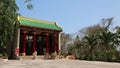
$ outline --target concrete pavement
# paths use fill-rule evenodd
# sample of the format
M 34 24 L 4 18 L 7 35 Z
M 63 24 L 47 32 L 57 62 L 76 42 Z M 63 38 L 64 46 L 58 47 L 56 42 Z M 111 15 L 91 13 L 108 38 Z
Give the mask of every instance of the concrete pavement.
M 71 60 L 61 59 L 59 60 L 60 59 L 56 60 L 12 60 L 4 61 L 0 61 L 0 68 L 120 68 L 120 63 L 114 63 L 104 62 L 90 61 L 75 60 Z

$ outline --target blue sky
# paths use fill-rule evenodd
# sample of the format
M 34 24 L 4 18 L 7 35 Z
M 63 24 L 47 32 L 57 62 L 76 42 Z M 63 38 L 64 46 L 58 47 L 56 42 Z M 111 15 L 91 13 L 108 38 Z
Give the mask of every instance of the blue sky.
M 16 0 L 16 2 L 19 8 L 19 11 L 18 11 L 22 16 L 31 17 L 29 18 L 34 18 L 38 19 L 51 21 L 56 22 L 63 28 L 63 32 L 68 33 L 75 33 L 79 31 L 79 30 L 88 26 L 94 25 L 95 24 L 100 23 L 101 19 L 105 18 L 109 18 L 114 17 L 114 25 L 116 25 L 120 26 L 120 0 L 32 0 L 31 3 L 32 3 L 34 7 L 32 10 L 28 10 L 26 7 L 26 3 L 25 5 L 24 0 Z

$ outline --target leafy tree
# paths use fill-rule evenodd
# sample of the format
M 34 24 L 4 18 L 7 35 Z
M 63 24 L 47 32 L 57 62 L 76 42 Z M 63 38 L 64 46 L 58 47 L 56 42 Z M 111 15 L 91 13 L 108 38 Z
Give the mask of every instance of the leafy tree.
M 67 54 L 67 48 L 70 43 L 71 45 L 71 42 L 72 38 L 70 34 L 61 33 L 61 54 L 66 56 Z
M 116 30 L 116 33 L 120 34 L 120 26 L 117 26 L 113 29 Z
M 1 0 L 0 3 L 0 10 L 1 8 L 0 13 L 0 43 L 1 49 L 4 49 L 2 50 L 1 51 L 2 54 L 3 52 L 7 53 L 11 51 L 9 51 L 7 52 L 6 49 L 6 48 L 10 49 L 8 48 L 13 46 L 12 42 L 13 43 L 14 36 L 14 32 L 15 24 L 18 22 L 17 17 L 18 16 L 17 12 L 18 8 L 15 2 L 15 0 Z M 10 56 L 9 54 L 8 56 Z
M 102 19 L 102 23 L 101 23 L 103 28 L 104 28 L 105 31 L 110 31 L 110 27 L 113 23 L 113 19 L 115 18 L 111 17 L 113 18 Z
M 0 0 L 0 53 L 5 54 L 3 53 L 7 53 L 9 57 L 14 58 L 16 58 L 16 55 L 14 53 L 15 45 L 17 44 L 16 40 L 17 42 L 17 29 L 19 24 L 18 20 L 17 16 L 18 18 L 18 12 L 17 14 L 18 9 L 18 5 L 17 7 L 15 0 Z M 31 0 L 24 0 L 26 1 L 24 2 L 29 4 L 27 5 L 28 9 L 32 9 L 33 6 L 31 6 L 33 5 L 29 3 Z M 6 50 L 7 48 L 7 52 Z
M 33 6 L 30 2 L 33 0 L 25 0 L 25 3 L 27 3 L 27 8 L 31 10 L 32 8 L 33 10 Z
M 73 45 L 75 49 L 75 53 L 72 55 L 75 55 L 77 59 L 79 59 L 86 60 L 88 56 L 89 52 L 89 48 L 87 44 L 86 46 L 83 40 L 82 40 Z
M 82 34 L 80 33 L 84 34 L 80 40 L 81 41 L 76 41 L 76 39 L 74 39 L 74 43 L 73 46 L 70 46 L 69 50 L 74 52 L 75 53 L 70 52 L 74 55 L 79 59 L 92 60 L 107 61 L 115 61 L 119 60 L 120 54 L 119 50 L 116 49 L 119 47 L 120 43 L 120 30 L 118 26 L 116 29 L 116 33 L 111 31 L 111 27 L 109 26 L 111 26 L 113 22 L 113 18 L 107 18 L 109 19 L 104 19 L 103 18 L 102 23 L 92 26 L 85 28 L 80 31 L 76 34 Z M 82 36 L 80 35 L 79 35 L 80 37 Z

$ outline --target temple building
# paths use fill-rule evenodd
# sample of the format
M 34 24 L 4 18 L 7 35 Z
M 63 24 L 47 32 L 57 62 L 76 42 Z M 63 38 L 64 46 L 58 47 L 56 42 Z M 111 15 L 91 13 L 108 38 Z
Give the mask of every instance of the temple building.
M 36 52 L 34 51 L 37 51 L 37 55 L 44 55 L 46 53 L 50 54 L 55 52 L 58 53 L 60 49 L 60 32 L 62 32 L 62 31 L 61 27 L 58 26 L 56 22 L 52 22 L 41 20 L 34 19 L 20 16 L 18 18 L 20 22 L 18 30 L 18 34 L 17 32 L 18 36 L 17 43 L 16 51 L 19 51 L 18 55 L 23 56 L 28 55 L 32 55 Z

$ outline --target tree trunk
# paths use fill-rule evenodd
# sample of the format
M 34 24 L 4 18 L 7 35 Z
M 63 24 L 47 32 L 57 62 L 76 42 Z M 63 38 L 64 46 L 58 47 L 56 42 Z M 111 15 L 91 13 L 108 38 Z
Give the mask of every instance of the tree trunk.
M 15 53 L 15 49 L 17 48 L 17 44 L 18 34 L 18 26 L 17 22 L 14 26 L 14 30 L 13 39 L 11 47 L 11 54 L 9 58 L 10 59 L 17 59 L 17 55 Z

